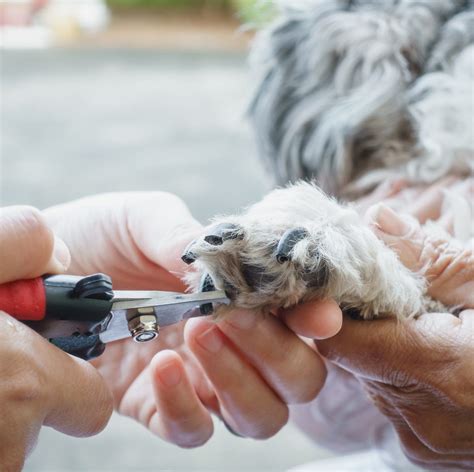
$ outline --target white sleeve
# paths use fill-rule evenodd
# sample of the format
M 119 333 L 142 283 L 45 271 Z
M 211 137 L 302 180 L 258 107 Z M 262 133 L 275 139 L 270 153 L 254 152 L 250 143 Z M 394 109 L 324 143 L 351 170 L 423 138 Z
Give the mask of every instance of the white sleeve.
M 377 433 L 389 425 L 388 421 L 371 402 L 357 379 L 350 374 L 327 362 L 328 375 L 325 385 L 317 398 L 308 404 L 291 406 L 290 410 L 292 419 L 303 432 L 320 445 L 339 453 L 347 453 L 372 447 Z

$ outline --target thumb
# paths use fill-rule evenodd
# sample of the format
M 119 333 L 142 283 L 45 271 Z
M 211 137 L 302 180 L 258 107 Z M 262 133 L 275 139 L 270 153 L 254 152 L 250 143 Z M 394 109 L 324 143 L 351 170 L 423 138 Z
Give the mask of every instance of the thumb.
M 448 306 L 461 306 L 465 308 L 474 308 L 474 257 L 472 247 L 468 248 L 434 225 L 426 225 L 421 227 L 417 221 L 407 215 L 399 215 L 387 206 L 380 204 L 368 210 L 367 216 L 376 235 L 388 246 L 397 253 L 402 263 L 409 269 L 425 277 L 428 283 L 428 295 Z
M 46 413 L 44 424 L 66 434 L 78 437 L 87 437 L 98 433 L 105 427 L 113 411 L 113 402 L 111 393 L 105 381 L 93 365 L 81 359 L 68 355 L 25 326 L 20 326 L 22 330 L 29 330 L 30 344 L 34 346 L 35 355 L 47 369 L 46 402 Z
M 55 236 L 46 223 L 40 211 L 32 207 L 24 206 L 13 206 L 0 209 L 0 283 L 29 278 L 33 278 L 46 273 L 54 273 L 63 272 L 67 269 L 70 259 L 69 251 L 64 242 Z
M 400 320 L 393 318 L 374 319 L 369 322 L 364 320 L 355 320 L 348 317 L 344 317 L 342 328 L 338 334 L 334 337 L 316 342 L 318 350 L 323 356 L 341 367 L 365 379 L 397 385 L 404 378 L 401 374 L 414 359 L 418 359 L 420 343 L 428 342 L 420 338 L 412 327 L 414 320 Z
M 30 412 L 28 421 L 33 425 L 34 418 L 39 418 L 41 423 L 67 434 L 80 437 L 88 436 L 98 433 L 106 424 L 112 412 L 112 399 L 111 394 L 100 374 L 91 364 L 67 354 L 57 348 L 24 324 L 4 313 L 0 312 L 0 366 L 6 387 L 10 386 L 11 393 L 9 398 L 20 403 L 21 415 Z
M 44 424 L 66 434 L 78 437 L 86 437 L 97 434 L 104 429 L 113 411 L 113 404 L 112 395 L 104 380 L 96 369 L 86 361 L 68 355 L 49 344 L 50 349 L 56 351 L 50 365 L 50 369 L 55 369 L 50 384 L 50 388 L 54 389 L 54 395 L 49 396 L 54 399 L 47 414 Z

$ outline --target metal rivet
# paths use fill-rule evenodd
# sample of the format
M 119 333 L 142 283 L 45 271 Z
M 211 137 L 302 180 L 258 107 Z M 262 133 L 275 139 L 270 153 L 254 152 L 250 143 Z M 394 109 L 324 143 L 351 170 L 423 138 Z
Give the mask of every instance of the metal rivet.
M 129 330 L 134 340 L 139 343 L 151 341 L 157 337 L 159 333 L 159 325 L 158 327 L 156 316 L 151 314 L 141 314 L 129 320 L 128 325 Z

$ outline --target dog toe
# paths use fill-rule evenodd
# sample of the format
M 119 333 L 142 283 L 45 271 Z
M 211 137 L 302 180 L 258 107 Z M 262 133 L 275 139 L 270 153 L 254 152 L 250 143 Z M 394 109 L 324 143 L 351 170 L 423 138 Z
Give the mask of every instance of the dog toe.
M 197 257 L 193 250 L 192 250 L 196 243 L 194 239 L 185 249 L 181 257 L 181 258 L 185 263 L 189 265 L 196 261 Z
M 207 273 L 204 273 L 201 279 L 199 290 L 201 292 L 205 292 L 214 291 L 216 288 L 211 276 Z M 207 303 L 200 306 L 200 310 L 203 315 L 210 315 L 213 311 L 213 307 L 212 303 Z
M 244 234 L 242 228 L 236 224 L 228 223 L 222 223 L 210 228 L 208 235 L 204 236 L 204 241 L 211 245 L 216 246 L 222 245 L 224 241 L 238 239 L 243 239 Z
M 308 231 L 303 228 L 294 228 L 286 231 L 281 238 L 277 246 L 275 257 L 277 261 L 281 264 L 285 263 L 291 260 L 291 254 L 294 247 L 297 243 L 303 239 L 308 236 Z

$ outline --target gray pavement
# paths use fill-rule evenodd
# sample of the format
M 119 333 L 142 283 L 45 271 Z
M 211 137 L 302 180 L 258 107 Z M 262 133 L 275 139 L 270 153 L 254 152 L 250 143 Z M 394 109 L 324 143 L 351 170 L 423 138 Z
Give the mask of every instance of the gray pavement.
M 186 201 L 197 218 L 203 221 L 217 213 L 231 212 L 258 199 L 269 188 L 264 172 L 257 160 L 252 138 L 244 119 L 245 108 L 251 89 L 243 55 L 178 54 L 133 50 L 53 50 L 41 51 L 1 52 L 1 118 L 0 201 L 2 205 L 31 204 L 42 208 L 93 193 L 129 190 L 166 190 L 176 193 Z M 153 437 L 140 426 L 125 418 L 114 417 L 106 430 L 97 437 L 89 439 L 72 439 L 46 428 L 42 433 L 38 446 L 28 461 L 26 471 L 172 470 L 253 471 L 269 470 L 276 471 L 326 455 L 290 425 L 267 442 L 245 440 L 233 437 L 220 424 L 216 424 L 216 433 L 208 444 L 196 450 L 182 450 Z

